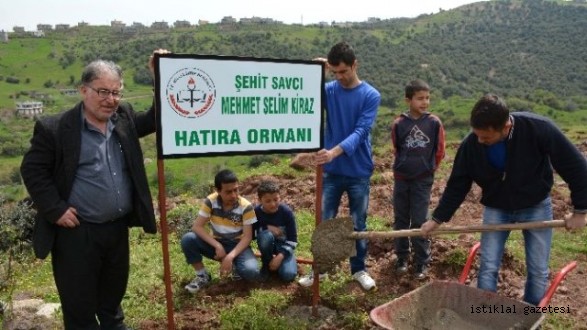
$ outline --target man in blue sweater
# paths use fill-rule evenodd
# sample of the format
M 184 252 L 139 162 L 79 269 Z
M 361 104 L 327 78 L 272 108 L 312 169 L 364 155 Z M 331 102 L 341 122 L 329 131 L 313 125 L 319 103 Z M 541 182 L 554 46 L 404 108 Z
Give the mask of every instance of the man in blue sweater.
M 587 161 L 579 151 L 549 119 L 527 112 L 510 113 L 504 101 L 496 95 L 487 94 L 476 103 L 470 117 L 472 132 L 461 143 L 454 161 L 452 172 L 440 201 L 432 216 L 420 229 L 427 234 L 444 222 L 448 222 L 465 198 L 474 182 L 482 188 L 481 202 L 484 206 L 483 224 L 501 224 L 552 220 L 553 216 L 550 194 L 553 183 L 553 168 L 569 186 L 574 212 L 565 219 L 567 229 L 579 229 L 585 227 L 587 220 Z M 548 282 L 548 267 L 552 234 L 552 229 L 523 230 L 527 272 L 524 301 L 537 305 L 545 293 Z M 505 243 L 509 235 L 508 231 L 481 233 L 481 262 L 478 277 L 478 288 L 495 292 Z
M 370 137 L 371 128 L 375 120 L 380 102 L 380 93 L 365 81 L 361 81 L 357 74 L 358 63 L 353 49 L 347 42 L 340 42 L 332 47 L 326 59 L 320 58 L 336 79 L 325 84 L 326 108 L 325 148 L 319 151 L 314 156 L 315 164 L 323 165 L 322 220 L 328 220 L 337 216 L 342 196 L 346 191 L 348 197 L 350 213 L 353 219 L 355 231 L 367 231 L 366 223 L 370 186 L 370 178 L 374 168 Z M 366 271 L 365 264 L 367 249 L 367 240 L 356 240 L 357 255 L 350 258 L 351 273 L 354 279 L 359 282 L 364 290 L 369 290 L 375 287 L 375 282 Z M 300 279 L 299 283 L 304 286 L 310 286 L 313 282 L 313 273 Z

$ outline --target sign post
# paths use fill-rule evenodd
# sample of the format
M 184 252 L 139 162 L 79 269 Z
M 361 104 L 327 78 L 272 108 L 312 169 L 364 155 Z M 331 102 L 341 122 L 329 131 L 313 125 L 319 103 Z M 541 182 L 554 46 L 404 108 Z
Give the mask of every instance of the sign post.
M 157 141 L 160 219 L 168 318 L 168 329 L 174 329 L 173 302 L 167 239 L 168 232 L 165 206 L 164 159 L 176 158 L 308 152 L 323 149 L 323 121 L 324 67 L 322 62 L 310 61 L 241 57 L 174 54 L 155 54 L 155 100 L 157 112 Z

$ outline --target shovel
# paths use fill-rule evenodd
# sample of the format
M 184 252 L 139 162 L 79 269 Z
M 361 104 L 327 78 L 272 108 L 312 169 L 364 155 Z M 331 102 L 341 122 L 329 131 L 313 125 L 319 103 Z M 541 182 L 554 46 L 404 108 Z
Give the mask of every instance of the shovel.
M 351 217 L 344 217 L 323 221 L 318 225 L 312 235 L 311 242 L 311 250 L 317 270 L 322 273 L 328 271 L 342 261 L 352 256 L 356 255 L 355 240 L 362 239 L 388 239 L 402 237 L 406 237 L 423 236 L 422 231 L 418 229 L 391 231 L 373 231 L 355 232 L 353 222 Z M 539 221 L 524 223 L 503 224 L 495 225 L 483 225 L 440 227 L 427 235 L 459 234 L 466 233 L 535 229 L 553 228 L 565 226 L 565 220 L 551 220 L 549 221 Z

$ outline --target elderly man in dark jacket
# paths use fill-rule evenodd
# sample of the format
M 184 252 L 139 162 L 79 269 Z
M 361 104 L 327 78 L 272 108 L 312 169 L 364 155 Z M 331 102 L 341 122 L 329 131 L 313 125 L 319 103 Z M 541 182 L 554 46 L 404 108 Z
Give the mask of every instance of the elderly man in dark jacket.
M 120 304 L 126 289 L 129 271 L 129 251 L 128 228 L 138 226 L 148 233 L 157 233 L 154 211 L 145 171 L 139 138 L 154 132 L 156 125 L 154 108 L 138 114 L 129 104 L 121 103 L 123 82 L 121 68 L 113 62 L 98 60 L 87 65 L 82 74 L 79 90 L 83 100 L 72 109 L 37 121 L 29 150 L 22 159 L 21 172 L 25 185 L 38 211 L 35 226 L 33 244 L 36 257 L 43 259 L 51 252 L 54 277 L 61 301 L 65 329 L 126 329 L 123 321 L 124 317 Z

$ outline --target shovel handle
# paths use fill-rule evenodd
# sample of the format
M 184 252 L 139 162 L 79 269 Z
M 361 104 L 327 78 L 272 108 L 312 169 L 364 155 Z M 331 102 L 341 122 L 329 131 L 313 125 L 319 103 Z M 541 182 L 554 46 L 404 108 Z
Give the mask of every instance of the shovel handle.
M 465 233 L 487 232 L 498 231 L 522 230 L 527 229 L 537 229 L 563 227 L 565 226 L 565 220 L 551 220 L 549 221 L 544 221 L 521 223 L 490 225 L 459 226 L 447 227 L 440 227 L 427 234 L 430 235 L 458 234 Z M 378 239 L 404 237 L 423 236 L 421 229 L 411 229 L 409 230 L 385 231 L 375 231 L 353 232 L 349 235 L 349 238 L 354 239 Z

